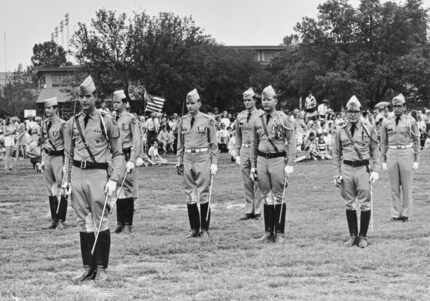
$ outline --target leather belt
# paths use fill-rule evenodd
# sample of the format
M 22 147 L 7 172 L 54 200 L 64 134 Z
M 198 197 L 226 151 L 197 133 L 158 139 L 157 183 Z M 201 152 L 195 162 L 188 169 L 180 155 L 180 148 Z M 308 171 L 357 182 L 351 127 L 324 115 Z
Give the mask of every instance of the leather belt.
M 195 153 L 206 152 L 210 149 L 206 148 L 194 148 L 192 149 L 185 149 L 185 153 Z
M 357 161 L 344 160 L 343 163 L 350 166 L 355 167 L 367 166 L 369 164 L 369 160 L 355 160 Z
M 267 153 L 259 151 L 257 151 L 257 155 L 263 157 L 267 159 L 281 157 L 285 157 L 286 155 L 286 153 L 285 152 L 271 153 Z
M 108 163 L 103 163 L 87 161 L 81 161 L 73 160 L 73 165 L 76 167 L 83 169 L 107 169 L 108 167 Z
M 242 147 L 247 148 L 251 147 L 251 144 L 244 144 L 246 143 L 242 144 Z
M 412 148 L 413 144 L 409 144 L 407 145 L 389 145 L 388 148 L 391 149 L 405 149 Z
M 51 151 L 45 150 L 48 155 L 51 156 L 64 156 L 64 150 Z

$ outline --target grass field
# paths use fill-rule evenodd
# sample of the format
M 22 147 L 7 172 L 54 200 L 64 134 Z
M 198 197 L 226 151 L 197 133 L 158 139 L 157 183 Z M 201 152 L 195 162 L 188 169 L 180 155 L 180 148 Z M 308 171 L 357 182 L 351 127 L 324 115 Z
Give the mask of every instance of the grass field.
M 69 208 L 68 222 L 73 226 L 64 230 L 40 230 L 49 224 L 47 199 L 42 177 L 33 173 L 27 161 L 20 161 L 18 171 L 8 172 L 0 171 L 0 300 L 285 300 L 430 300 L 430 195 L 429 191 L 430 157 L 428 151 L 422 155 L 420 169 L 415 176 L 415 199 L 413 219 L 409 223 L 390 222 L 390 199 L 387 175 L 383 174 L 375 189 L 375 232 L 369 232 L 370 246 L 366 249 L 344 248 L 342 244 L 347 235 L 344 206 L 338 192 L 331 182 L 335 171 L 333 162 L 315 162 L 299 164 L 289 184 L 287 202 L 287 239 L 284 245 L 259 243 L 254 240 L 263 234 L 263 221 L 237 221 L 243 213 L 242 188 L 238 168 L 225 157 L 221 158 L 215 185 L 215 204 L 212 221 L 212 242 L 183 239 L 189 230 L 181 178 L 177 176 L 172 166 L 140 168 L 139 173 L 139 199 L 136 204 L 135 234 L 112 234 L 111 258 L 109 272 L 110 278 L 107 282 L 73 285 L 70 279 L 81 271 L 81 263 L 78 231 L 73 210 Z M 115 225 L 116 217 L 112 215 L 111 226 Z

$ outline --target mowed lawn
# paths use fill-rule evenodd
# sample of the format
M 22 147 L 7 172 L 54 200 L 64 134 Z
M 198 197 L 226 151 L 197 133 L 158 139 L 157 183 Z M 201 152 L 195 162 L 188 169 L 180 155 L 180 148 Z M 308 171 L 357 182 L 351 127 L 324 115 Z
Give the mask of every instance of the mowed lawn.
M 343 240 L 348 236 L 343 202 L 331 181 L 336 169 L 333 161 L 303 163 L 297 166 L 288 188 L 287 207 L 287 227 L 288 237 L 284 245 L 259 243 L 255 241 L 263 232 L 263 220 L 246 222 L 238 220 L 243 213 L 242 186 L 238 167 L 232 164 L 226 156 L 221 157 L 214 190 L 214 206 L 211 229 L 212 242 L 205 242 L 198 239 L 184 239 L 189 229 L 181 178 L 177 176 L 174 166 L 139 168 L 139 193 L 135 221 L 135 232 L 131 234 L 112 234 L 111 258 L 109 272 L 110 278 L 107 282 L 73 285 L 71 279 L 81 271 L 81 262 L 78 231 L 73 210 L 69 208 L 68 221 L 72 226 L 64 230 L 41 230 L 49 224 L 48 203 L 42 176 L 33 174 L 28 161 L 20 161 L 18 171 L 7 173 L 0 170 L 0 300 L 247 300 L 430 300 L 430 171 L 428 150 L 422 154 L 420 169 L 415 176 L 414 215 L 409 223 L 390 222 L 390 191 L 385 173 L 375 187 L 375 231 L 369 233 L 370 246 L 366 249 L 343 247 Z M 115 213 L 111 218 L 111 230 L 116 225 Z

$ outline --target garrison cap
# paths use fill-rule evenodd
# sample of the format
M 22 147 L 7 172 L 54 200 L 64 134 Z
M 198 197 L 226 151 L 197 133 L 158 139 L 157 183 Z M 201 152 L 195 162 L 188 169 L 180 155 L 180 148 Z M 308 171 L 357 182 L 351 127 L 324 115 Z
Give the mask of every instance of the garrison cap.
M 45 107 L 58 106 L 58 102 L 57 97 L 53 97 L 51 98 L 47 98 L 49 99 L 44 100 L 44 105 Z
M 361 109 L 361 104 L 358 99 L 354 94 L 348 101 L 346 105 L 346 109 L 349 111 L 350 110 L 357 110 L 357 111 Z
M 255 94 L 254 90 L 252 89 L 254 88 L 250 88 L 248 89 L 244 92 L 243 93 L 243 99 L 250 99 L 252 100 L 254 98 Z
M 267 86 L 267 87 L 263 89 L 262 93 L 262 97 L 269 98 L 273 98 L 277 96 L 276 92 L 275 91 L 271 85 Z
M 121 101 L 126 98 L 126 96 L 124 90 L 117 90 L 113 92 L 113 102 L 117 102 Z
M 406 101 L 404 95 L 401 93 L 399 94 L 392 99 L 392 104 L 395 105 L 404 105 Z
M 96 88 L 93 80 L 90 74 L 81 84 L 80 87 L 80 95 L 89 95 L 93 94 L 96 90 Z
M 198 92 L 197 89 L 193 89 L 192 91 L 188 92 L 187 96 L 186 97 L 187 100 L 197 101 L 200 100 L 200 97 Z

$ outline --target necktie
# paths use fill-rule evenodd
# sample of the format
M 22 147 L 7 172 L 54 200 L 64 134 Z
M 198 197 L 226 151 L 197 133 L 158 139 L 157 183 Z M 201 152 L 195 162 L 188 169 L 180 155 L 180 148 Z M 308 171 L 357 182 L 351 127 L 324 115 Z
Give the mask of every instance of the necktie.
M 191 118 L 191 127 L 192 129 L 195 119 L 195 118 L 193 115 Z
M 266 124 L 268 125 L 271 118 L 271 114 L 267 114 L 266 120 Z
M 401 116 L 396 116 L 395 123 L 396 121 L 396 126 L 397 126 L 401 118 Z
M 250 119 L 251 115 L 251 111 L 248 111 L 247 118 L 246 117 L 247 123 L 248 123 Z
M 84 127 L 86 128 L 89 118 L 90 118 L 89 115 L 85 115 L 84 118 Z
M 353 137 L 355 132 L 356 126 L 356 125 L 352 123 L 351 126 L 350 132 L 351 130 L 351 136 Z
M 49 137 L 49 131 L 52 126 L 52 122 L 48 121 L 47 126 L 47 134 Z

